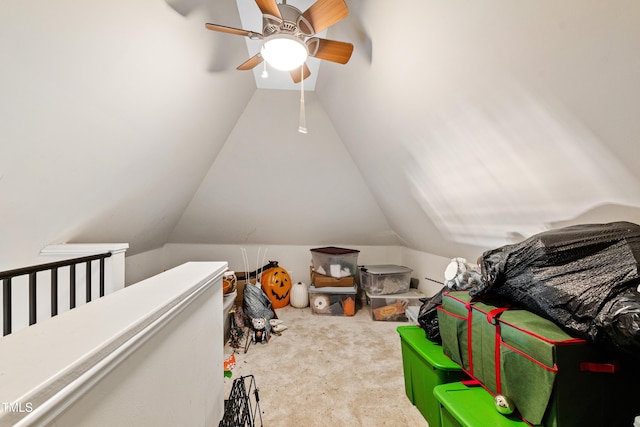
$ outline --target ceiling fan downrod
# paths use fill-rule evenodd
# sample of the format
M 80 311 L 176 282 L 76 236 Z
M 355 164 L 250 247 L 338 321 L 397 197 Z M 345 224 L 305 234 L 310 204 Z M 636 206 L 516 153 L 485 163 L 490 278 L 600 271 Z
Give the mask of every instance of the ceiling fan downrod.
M 300 83 L 301 85 L 300 111 L 299 122 L 299 126 L 298 131 L 301 133 L 306 134 L 308 133 L 306 125 L 305 100 L 304 102 L 304 79 L 302 79 Z M 301 69 L 301 73 L 303 72 Z

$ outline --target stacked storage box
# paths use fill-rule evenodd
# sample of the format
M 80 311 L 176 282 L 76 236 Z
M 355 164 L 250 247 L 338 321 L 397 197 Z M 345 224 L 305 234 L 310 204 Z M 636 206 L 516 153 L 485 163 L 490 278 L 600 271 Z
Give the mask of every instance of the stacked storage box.
M 373 320 L 392 321 L 408 321 L 406 310 L 412 306 L 421 306 L 424 295 L 416 289 L 410 289 L 411 269 L 403 266 L 393 265 L 369 265 L 360 267 L 360 283 L 365 291 L 370 307 Z
M 354 316 L 356 308 L 355 302 L 357 291 L 357 285 L 355 281 L 355 275 L 357 267 L 358 250 L 334 247 L 311 248 L 312 260 L 312 284 L 309 288 L 309 298 L 311 310 L 313 314 L 340 316 Z
M 451 291 L 444 294 L 438 317 L 444 353 L 482 384 L 484 389 L 472 392 L 460 387 L 456 392 L 442 389 L 435 393 L 448 417 L 454 417 L 458 422 L 446 425 L 486 425 L 464 421 L 465 417 L 454 401 L 463 402 L 488 399 L 486 394 L 503 395 L 512 402 L 520 417 L 532 425 L 565 427 L 580 426 L 629 426 L 640 412 L 640 402 L 637 398 L 637 385 L 640 381 L 637 364 L 633 360 L 570 335 L 554 323 L 526 310 L 518 308 L 503 300 L 485 297 L 475 302 L 466 291 Z
M 415 325 L 398 326 L 396 331 L 400 334 L 404 376 L 405 392 L 410 401 L 414 404 L 428 422 L 429 426 L 440 427 L 440 405 L 433 395 L 434 388 L 439 385 L 468 379 L 467 375 L 463 372 L 460 366 L 444 355 L 442 346 L 427 339 L 423 329 Z

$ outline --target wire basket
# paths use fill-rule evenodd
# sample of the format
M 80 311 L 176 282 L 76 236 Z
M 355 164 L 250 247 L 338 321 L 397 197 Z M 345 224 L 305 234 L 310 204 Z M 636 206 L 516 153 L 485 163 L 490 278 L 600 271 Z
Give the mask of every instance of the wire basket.
M 254 375 L 248 375 L 234 379 L 228 400 L 225 400 L 225 406 L 223 419 L 219 422 L 219 427 L 256 427 L 256 414 L 259 418 L 259 426 L 263 426 L 259 402 L 259 391 L 256 385 Z

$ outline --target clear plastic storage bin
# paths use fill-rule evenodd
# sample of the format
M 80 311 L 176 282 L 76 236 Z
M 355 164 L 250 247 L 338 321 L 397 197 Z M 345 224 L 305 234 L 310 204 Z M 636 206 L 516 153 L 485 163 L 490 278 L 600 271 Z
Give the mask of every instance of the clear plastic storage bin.
M 348 288 L 344 287 L 332 287 L 316 288 L 314 285 L 309 287 L 309 294 L 310 306 L 313 314 L 336 316 L 354 316 L 356 311 L 355 300 L 356 302 L 357 286 Z
M 407 311 L 411 307 L 418 309 L 422 305 L 421 298 L 425 298 L 425 295 L 417 289 L 409 289 L 408 291 L 400 294 L 374 295 L 367 292 L 367 299 L 369 303 L 372 319 L 378 321 L 399 321 L 406 322 L 409 320 Z
M 409 291 L 412 269 L 403 266 L 395 265 L 369 265 L 360 267 L 360 284 L 367 293 L 373 295 L 380 295 L 402 293 Z
M 335 247 L 324 247 L 320 248 L 311 249 L 312 261 L 314 271 L 322 275 L 328 276 L 336 278 L 341 278 L 351 276 L 355 276 L 357 269 L 358 250 Z

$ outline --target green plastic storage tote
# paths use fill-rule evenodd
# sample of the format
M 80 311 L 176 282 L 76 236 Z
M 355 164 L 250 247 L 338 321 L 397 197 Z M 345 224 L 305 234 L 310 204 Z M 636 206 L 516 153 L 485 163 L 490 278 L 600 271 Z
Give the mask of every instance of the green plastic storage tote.
M 440 427 L 440 406 L 433 396 L 434 387 L 441 384 L 459 381 L 468 378 L 459 365 L 443 354 L 442 346 L 427 339 L 424 330 L 418 326 L 412 325 L 398 326 L 397 330 L 400 335 L 404 374 L 405 391 L 408 398 L 418 409 L 431 426 Z
M 433 390 L 434 396 L 438 403 L 440 412 L 441 424 L 428 424 L 433 427 L 524 427 L 529 425 L 517 417 L 505 416 L 497 411 L 494 404 L 493 396 L 488 392 L 479 386 L 468 387 L 461 382 L 438 385 Z
M 466 291 L 451 291 L 444 294 L 438 317 L 444 352 L 474 378 L 480 381 L 490 393 L 506 395 L 515 405 L 521 416 L 531 424 L 549 427 L 606 427 L 631 425 L 635 416 L 640 414 L 640 401 L 637 390 L 640 379 L 637 360 L 574 337 L 552 322 L 502 299 L 484 297 L 474 301 Z

